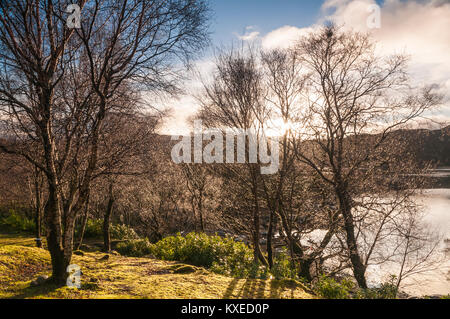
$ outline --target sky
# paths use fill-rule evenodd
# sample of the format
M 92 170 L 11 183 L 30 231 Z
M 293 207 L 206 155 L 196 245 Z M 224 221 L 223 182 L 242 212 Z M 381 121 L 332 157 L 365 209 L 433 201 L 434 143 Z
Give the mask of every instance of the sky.
M 289 25 L 299 27 L 305 27 L 314 23 L 319 16 L 322 1 L 287 0 L 210 0 L 211 7 L 213 11 L 212 27 L 213 37 L 213 43 L 218 44 L 227 44 L 231 41 L 236 40 L 236 34 L 243 34 L 247 31 L 246 28 L 251 27 L 253 28 L 252 32 L 257 32 L 264 34 L 284 26 Z
M 410 56 L 410 74 L 415 85 L 436 84 L 445 98 L 444 105 L 440 110 L 426 115 L 437 122 L 450 121 L 450 0 L 322 0 L 209 0 L 212 12 L 211 29 L 212 46 L 205 51 L 203 57 L 194 63 L 199 74 L 206 74 L 213 69 L 213 56 L 214 48 L 228 46 L 233 43 L 248 42 L 259 43 L 263 49 L 288 47 L 301 36 L 310 32 L 328 20 L 332 20 L 346 29 L 371 33 L 374 39 L 379 45 L 380 54 L 404 53 Z M 165 134 L 186 134 L 190 129 L 186 119 L 197 111 L 197 103 L 191 95 L 186 95 L 164 103 L 172 109 L 171 116 L 160 131 Z M 189 94 L 201 90 L 201 84 L 196 76 L 187 85 Z M 376 19 L 374 5 L 380 10 L 380 20 Z M 379 21 L 379 25 L 373 24 Z
M 227 44 L 231 41 L 236 40 L 236 34 L 245 34 L 246 28 L 251 27 L 253 32 L 258 32 L 261 34 L 266 34 L 272 31 L 287 25 L 300 28 L 309 26 L 315 23 L 322 16 L 321 8 L 325 1 L 315 0 L 210 0 L 211 9 L 213 10 L 212 28 L 213 36 L 213 43 L 217 45 Z M 382 1 L 377 2 L 382 4 Z

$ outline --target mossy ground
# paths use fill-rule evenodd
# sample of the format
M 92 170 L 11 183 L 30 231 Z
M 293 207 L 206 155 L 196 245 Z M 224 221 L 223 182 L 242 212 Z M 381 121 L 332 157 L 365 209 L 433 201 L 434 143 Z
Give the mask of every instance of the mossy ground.
M 0 298 L 46 298 L 73 299 L 96 298 L 106 299 L 115 298 L 176 299 L 203 299 L 208 298 L 215 299 L 224 298 L 228 299 L 251 298 L 261 299 L 266 298 L 287 298 L 304 299 L 314 297 L 305 291 L 300 283 L 287 280 L 272 280 L 238 279 L 218 275 L 201 268 L 188 266 L 173 262 L 162 261 L 148 258 L 131 258 L 111 254 L 107 261 L 99 261 L 105 254 L 98 252 L 84 252 L 84 256 L 73 255 L 72 263 L 80 266 L 82 271 L 82 288 L 78 289 L 65 287 L 61 288 L 48 284 L 35 287 L 30 286 L 31 282 L 39 275 L 51 275 L 50 256 L 46 250 L 34 247 L 34 238 L 25 235 L 10 233 L 0 233 Z M 190 271 L 179 271 L 188 269 Z

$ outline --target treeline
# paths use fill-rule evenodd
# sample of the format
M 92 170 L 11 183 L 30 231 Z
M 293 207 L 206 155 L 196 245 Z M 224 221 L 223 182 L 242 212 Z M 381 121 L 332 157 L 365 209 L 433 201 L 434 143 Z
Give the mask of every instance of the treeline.
M 75 221 L 87 211 L 96 194 L 91 192 L 94 183 L 100 184 L 108 198 L 107 210 L 110 215 L 114 200 L 114 182 L 122 177 L 142 174 L 150 170 L 141 154 L 150 154 L 148 140 L 158 121 L 159 112 L 147 112 L 143 106 L 145 97 L 179 93 L 180 72 L 208 42 L 209 10 L 204 0 L 122 1 L 91 1 L 81 0 L 74 4 L 70 1 L 44 1 L 25 0 L 14 2 L 1 2 L 0 35 L 0 107 L 3 142 L 0 147 L 3 153 L 19 156 L 30 165 L 34 175 L 32 183 L 46 186 L 36 188 L 35 205 L 41 212 L 45 224 L 48 248 L 52 259 L 52 281 L 64 285 L 73 250 Z M 69 6 L 79 6 L 79 18 L 66 12 Z M 67 21 L 78 18 L 80 28 Z

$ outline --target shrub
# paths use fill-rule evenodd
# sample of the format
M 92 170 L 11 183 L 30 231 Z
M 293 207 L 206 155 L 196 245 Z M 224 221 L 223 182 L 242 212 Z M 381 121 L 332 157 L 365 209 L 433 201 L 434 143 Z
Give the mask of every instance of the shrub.
M 86 225 L 84 236 L 86 238 L 99 238 L 103 236 L 103 221 L 100 219 L 88 219 Z
M 205 234 L 193 233 L 189 233 L 184 237 L 179 234 L 165 238 L 157 243 L 153 247 L 153 254 L 160 259 L 167 260 L 178 261 L 195 265 L 207 268 L 214 272 L 225 275 L 243 278 L 245 277 L 260 278 L 267 276 L 267 271 L 265 268 L 253 263 L 253 253 L 251 249 L 243 243 L 234 241 L 232 238 L 225 238 L 218 236 L 209 236 Z
M 4 226 L 9 227 L 15 230 L 17 230 L 29 232 L 34 232 L 36 229 L 36 225 L 34 221 L 26 217 L 19 214 L 13 210 L 11 209 L 6 217 L 1 218 L 0 220 L 0 224 Z
M 142 257 L 148 255 L 152 253 L 152 244 L 147 240 L 149 239 L 137 239 L 135 240 L 130 240 L 123 242 L 119 243 L 116 248 L 117 252 L 118 252 L 122 255 L 132 257 Z
M 377 294 L 377 299 L 396 299 L 398 291 L 397 286 L 396 287 L 397 276 L 393 275 L 392 275 L 389 281 L 382 283 L 382 284 L 380 288 L 376 288 Z
M 315 285 L 314 289 L 318 295 L 328 299 L 351 299 L 349 298 L 358 299 L 395 299 L 397 295 L 397 289 L 395 284 L 396 276 L 391 276 L 390 280 L 384 283 L 382 283 L 380 287 L 364 289 L 357 288 L 352 281 L 348 279 L 344 279 L 339 282 L 332 278 L 322 276 Z
M 139 239 L 139 237 L 133 228 L 123 224 L 120 224 L 116 225 L 112 225 L 110 230 L 111 234 L 112 239 L 123 240 L 128 240 Z
M 387 282 L 382 283 L 380 287 L 364 289 L 360 289 L 357 291 L 356 298 L 361 299 L 396 299 L 398 291 L 396 286 L 397 276 L 392 275 Z
M 325 298 L 330 299 L 347 299 L 351 298 L 351 292 L 353 288 L 353 284 L 349 279 L 345 279 L 339 282 L 332 278 L 325 276 L 319 277 L 319 279 L 314 288 L 317 294 Z
M 286 251 L 284 251 L 275 256 L 272 269 L 271 270 L 272 275 L 277 279 L 283 279 L 287 278 L 292 279 L 297 279 L 297 270 L 293 266 Z
M 128 226 L 123 224 L 117 225 L 110 225 L 110 234 L 112 239 L 120 240 L 124 240 L 139 239 L 139 237 L 136 233 L 132 228 Z M 87 238 L 103 238 L 103 219 L 89 219 L 87 222 L 84 237 Z

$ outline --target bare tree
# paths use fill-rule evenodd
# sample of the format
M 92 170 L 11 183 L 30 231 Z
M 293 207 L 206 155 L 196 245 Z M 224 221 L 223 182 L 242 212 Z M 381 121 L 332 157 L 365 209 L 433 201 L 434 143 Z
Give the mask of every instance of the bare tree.
M 31 206 L 35 213 L 36 235 L 36 244 L 38 248 L 42 248 L 42 239 L 41 241 L 42 234 L 43 216 L 43 212 L 45 205 L 46 200 L 45 193 L 45 177 L 42 173 L 38 168 L 34 167 L 29 177 L 29 186 L 30 192 Z
M 64 251 L 62 242 L 63 230 L 61 223 L 59 184 L 56 160 L 56 142 L 54 134 L 54 110 L 55 88 L 63 75 L 62 61 L 66 46 L 73 35 L 75 30 L 65 28 L 65 21 L 61 18 L 65 10 L 66 3 L 62 2 L 56 5 L 51 1 L 44 2 L 38 1 L 21 1 L 14 3 L 1 2 L 0 33 L 1 60 L 0 98 L 2 106 L 2 115 L 15 138 L 22 141 L 28 139 L 36 143 L 42 147 L 43 158 L 37 158 L 25 150 L 17 147 L 11 148 L 4 144 L 0 145 L 4 152 L 19 154 L 25 158 L 32 164 L 45 173 L 48 184 L 48 198 L 45 209 L 48 246 L 52 257 L 53 279 L 59 282 L 63 282 L 65 278 L 66 267 L 69 263 L 71 252 Z M 77 3 L 83 8 L 85 1 Z
M 65 11 L 69 2 L 37 1 L 26 0 L 13 3 L 1 2 L 0 33 L 0 96 L 2 119 L 15 141 L 14 145 L 0 144 L 3 152 L 19 154 L 45 174 L 48 186 L 48 198 L 44 212 L 46 222 L 48 247 L 52 258 L 52 280 L 59 284 L 65 283 L 67 267 L 70 263 L 73 247 L 73 233 L 76 216 L 83 208 L 89 196 L 91 182 L 98 164 L 98 143 L 106 116 L 115 107 L 118 112 L 123 104 L 124 92 L 146 89 L 175 92 L 175 64 L 180 56 L 186 62 L 207 40 L 206 25 L 208 10 L 203 1 L 179 0 L 146 2 L 142 1 L 93 1 L 86 5 L 84 0 L 79 1 L 83 19 L 81 29 L 71 29 L 66 26 Z M 38 157 L 20 145 L 28 145 L 31 141 L 42 149 L 42 157 Z
M 262 178 L 263 187 L 267 205 L 270 211 L 269 223 L 267 239 L 267 249 L 269 266 L 272 267 L 273 263 L 273 252 L 272 241 L 278 217 L 281 219 L 281 226 L 286 237 L 292 261 L 296 259 L 294 255 L 303 255 L 303 250 L 298 243 L 294 239 L 292 233 L 293 229 L 289 225 L 287 209 L 292 206 L 288 204 L 285 200 L 291 200 L 293 196 L 284 196 L 287 185 L 294 185 L 287 180 L 292 177 L 295 181 L 298 176 L 294 163 L 295 156 L 290 146 L 290 140 L 292 136 L 292 132 L 288 126 L 295 121 L 293 117 L 297 114 L 298 99 L 303 89 L 305 81 L 305 76 L 301 74 L 301 66 L 298 62 L 295 54 L 291 51 L 275 50 L 267 53 L 263 51 L 262 56 L 262 62 L 265 69 L 265 86 L 268 92 L 265 98 L 270 111 L 270 120 L 262 124 L 266 126 L 270 125 L 275 126 L 276 134 L 282 134 L 281 147 L 281 164 L 275 179 L 272 175 Z M 309 278 L 309 271 L 302 272 L 305 277 Z
M 247 132 L 251 131 L 257 134 L 261 128 L 260 123 L 264 122 L 265 113 L 264 106 L 264 96 L 262 78 L 262 73 L 258 64 L 258 59 L 253 49 L 244 47 L 226 52 L 222 52 L 217 58 L 214 78 L 211 84 L 205 83 L 204 88 L 204 95 L 200 98 L 201 108 L 198 116 L 207 127 L 233 131 Z M 261 213 L 260 200 L 260 167 L 258 163 L 250 163 L 248 155 L 244 165 L 223 167 L 227 170 L 226 175 L 239 180 L 242 184 L 247 186 L 252 195 L 253 204 L 252 229 L 252 240 L 255 262 L 259 260 L 264 265 L 269 265 L 260 247 L 260 217 Z M 249 151 L 248 144 L 250 139 L 246 137 L 246 155 Z
M 204 208 L 204 204 L 206 196 L 206 191 L 208 180 L 208 174 L 206 169 L 200 165 L 192 164 L 183 164 L 181 169 L 186 180 L 186 185 L 189 192 L 191 196 L 191 207 L 193 215 L 196 216 L 198 215 L 199 223 L 199 228 L 201 232 L 205 232 Z
M 373 46 L 368 35 L 351 32 L 345 32 L 334 26 L 329 26 L 300 40 L 296 48 L 298 57 L 309 77 L 305 92 L 302 127 L 301 133 L 295 144 L 297 160 L 313 168 L 322 180 L 333 188 L 340 214 L 344 219 L 345 240 L 354 275 L 360 287 L 366 288 L 365 266 L 358 246 L 354 212 L 357 197 L 361 195 L 361 181 L 370 181 L 389 158 L 383 155 L 393 150 L 385 147 L 394 135 L 390 133 L 420 116 L 431 107 L 439 103 L 439 97 L 433 94 L 431 89 L 426 89 L 420 94 L 414 94 L 407 85 L 406 58 L 402 56 L 379 57 L 375 55 Z M 372 138 L 368 138 L 367 133 L 379 133 Z

